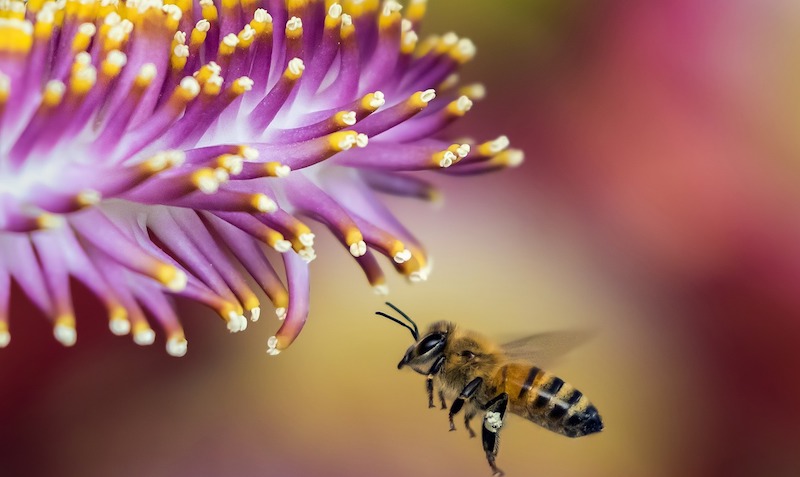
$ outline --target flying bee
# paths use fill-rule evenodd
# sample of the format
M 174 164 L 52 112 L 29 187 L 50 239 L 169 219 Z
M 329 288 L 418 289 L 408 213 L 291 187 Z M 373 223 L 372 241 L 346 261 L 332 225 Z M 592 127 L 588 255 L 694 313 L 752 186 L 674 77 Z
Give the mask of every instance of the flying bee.
M 409 324 L 382 312 L 375 313 L 399 324 L 410 331 L 415 341 L 408 349 L 398 365 L 398 369 L 408 366 L 419 373 L 427 376 L 426 385 L 429 407 L 434 407 L 434 388 L 438 389 L 442 409 L 446 409 L 446 400 L 452 400 L 449 413 L 450 432 L 455 430 L 454 417 L 464 408 L 464 424 L 471 438 L 476 436 L 469 423 L 478 413 L 483 412 L 482 440 L 485 454 L 494 476 L 504 475 L 495 462 L 499 446 L 499 433 L 508 411 L 552 431 L 572 438 L 600 432 L 604 426 L 598 411 L 582 393 L 560 378 L 537 367 L 532 361 L 543 349 L 563 346 L 564 339 L 555 333 L 540 334 L 499 345 L 478 333 L 461 328 L 453 322 L 441 321 L 432 324 L 425 334 L 421 336 L 415 322 L 391 303 L 386 303 Z

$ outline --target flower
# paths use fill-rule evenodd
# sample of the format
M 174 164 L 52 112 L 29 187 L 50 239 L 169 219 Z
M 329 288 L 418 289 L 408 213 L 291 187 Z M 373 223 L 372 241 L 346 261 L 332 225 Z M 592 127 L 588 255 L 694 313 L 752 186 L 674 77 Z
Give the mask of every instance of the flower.
M 404 12 L 397 1 L 345 0 L 341 3 L 318 0 L 198 0 L 139 0 L 0 1 L 0 346 L 9 345 L 10 283 L 14 282 L 52 320 L 55 338 L 67 347 L 76 343 L 75 313 L 71 301 L 70 278 L 83 282 L 107 307 L 110 330 L 117 335 L 130 334 L 140 346 L 155 342 L 148 315 L 164 329 L 168 354 L 182 357 L 188 344 L 172 303 L 173 295 L 195 300 L 216 311 L 232 333 L 240 331 L 262 314 L 260 300 L 245 278 L 248 274 L 267 296 L 284 324 L 268 342 L 268 353 L 277 354 L 295 339 L 307 318 L 309 289 L 308 263 L 315 258 L 313 229 L 301 221 L 310 218 L 326 226 L 354 257 L 377 292 L 387 291 L 375 252 L 387 256 L 398 271 L 413 281 L 424 280 L 429 272 L 423 247 L 382 205 L 375 191 L 430 199 L 432 186 L 407 171 L 438 170 L 454 174 L 474 174 L 518 164 L 523 156 L 503 137 L 480 144 L 444 141 L 436 136 L 441 129 L 467 112 L 483 94 L 479 84 L 458 89 L 456 71 L 476 53 L 473 43 L 450 33 L 418 43 L 416 32 L 426 9 L 425 0 L 412 0 Z M 282 256 L 286 274 L 285 284 L 266 258 L 264 244 Z

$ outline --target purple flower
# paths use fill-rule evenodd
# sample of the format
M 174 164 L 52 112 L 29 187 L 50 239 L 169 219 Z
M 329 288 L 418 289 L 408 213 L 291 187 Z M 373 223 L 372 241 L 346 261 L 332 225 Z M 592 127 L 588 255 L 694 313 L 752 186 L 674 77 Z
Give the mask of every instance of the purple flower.
M 423 247 L 382 205 L 375 191 L 430 199 L 432 186 L 407 171 L 434 170 L 455 174 L 474 174 L 518 164 L 523 156 L 504 137 L 478 144 L 440 140 L 438 132 L 466 112 L 483 93 L 479 84 L 458 89 L 456 71 L 476 53 L 472 43 L 451 33 L 418 43 L 416 32 L 425 11 L 426 1 L 412 0 L 404 12 L 396 1 L 351 0 L 340 3 L 317 0 L 171 0 L 144 0 L 16 1 L 0 0 L 0 347 L 9 344 L 10 284 L 14 282 L 52 320 L 55 338 L 67 347 L 77 342 L 70 278 L 81 281 L 107 306 L 110 330 L 117 335 L 132 333 L 135 343 L 146 346 L 155 340 L 148 317 L 164 329 L 170 355 L 185 355 L 187 342 L 171 301 L 177 295 L 205 304 L 218 313 L 233 333 L 259 318 L 262 304 L 244 276 L 249 274 L 272 303 L 283 325 L 268 342 L 268 353 L 277 354 L 296 338 L 308 315 L 308 263 L 314 259 L 314 231 L 302 220 L 311 219 L 325 226 L 354 257 L 377 292 L 387 291 L 375 253 L 385 255 L 397 270 L 413 281 L 424 280 L 429 271 Z M 264 255 L 273 252 L 281 256 L 286 272 L 285 284 Z

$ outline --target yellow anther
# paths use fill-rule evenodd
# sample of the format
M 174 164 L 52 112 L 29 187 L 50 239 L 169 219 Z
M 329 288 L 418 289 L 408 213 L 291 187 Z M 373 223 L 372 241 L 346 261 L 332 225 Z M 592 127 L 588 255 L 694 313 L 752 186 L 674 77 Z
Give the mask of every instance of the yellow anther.
M 407 101 L 407 104 L 411 107 L 415 109 L 422 109 L 426 107 L 436 96 L 435 90 L 430 89 L 429 90 L 417 92 L 412 95 Z
M 216 7 L 212 0 L 203 0 L 200 1 L 202 17 L 210 22 L 216 22 L 218 19 L 218 12 Z
M 285 32 L 287 39 L 291 40 L 295 40 L 301 38 L 303 34 L 303 29 L 302 20 L 298 17 L 293 17 L 288 20 L 286 25 Z
M 413 54 L 417 57 L 421 57 L 426 55 L 432 51 L 438 45 L 440 41 L 440 36 L 433 35 L 428 37 L 420 43 L 419 42 L 415 53 Z
M 186 287 L 188 279 L 185 272 L 170 264 L 164 263 L 159 263 L 156 268 L 153 275 L 154 278 L 168 288 L 170 291 L 177 292 L 183 291 Z
M 269 177 L 285 177 L 291 172 L 291 168 L 289 166 L 276 161 L 272 161 L 264 164 L 265 175 Z
M 210 27 L 210 23 L 205 19 L 199 21 L 192 30 L 190 38 L 190 45 L 194 50 L 204 43 L 207 35 L 207 33 Z
M 424 17 L 426 12 L 427 6 L 427 0 L 411 0 L 411 1 L 407 8 L 406 18 L 412 22 L 417 23 L 421 21 Z
M 61 103 L 66 88 L 63 82 L 56 80 L 52 80 L 46 85 L 42 100 L 42 104 L 47 107 L 54 107 Z

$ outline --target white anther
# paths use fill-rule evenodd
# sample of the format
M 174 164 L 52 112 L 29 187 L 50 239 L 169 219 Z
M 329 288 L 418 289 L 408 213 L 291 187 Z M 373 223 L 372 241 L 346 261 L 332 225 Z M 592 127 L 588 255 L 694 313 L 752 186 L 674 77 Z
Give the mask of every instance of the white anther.
M 350 126 L 354 125 L 356 122 L 356 113 L 353 111 L 348 111 L 343 113 L 342 116 L 342 121 L 345 125 Z
M 316 253 L 313 247 L 306 247 L 298 252 L 298 255 L 304 262 L 309 263 L 316 259 Z
M 214 172 L 214 178 L 219 185 L 228 181 L 229 181 L 230 177 L 228 170 L 222 167 L 214 169 L 213 174 Z
M 497 412 L 493 412 L 489 411 L 491 412 L 487 412 L 484 421 L 484 426 L 489 432 L 497 433 L 503 424 L 501 414 Z
M 95 25 L 92 23 L 84 23 L 79 26 L 78 31 L 79 33 L 84 35 L 86 36 L 93 37 L 96 33 L 97 30 Z
M 413 26 L 413 23 L 409 20 L 405 18 L 401 20 L 401 32 L 406 33 L 412 30 Z
M 151 63 L 147 63 L 142 65 L 137 76 L 144 81 L 152 81 L 155 77 L 157 73 L 157 69 L 155 64 Z
M 182 79 L 180 83 L 180 87 L 184 90 L 190 95 L 192 99 L 197 96 L 200 92 L 201 88 L 198 81 L 194 77 L 190 76 L 187 76 Z
M 112 50 L 107 53 L 106 60 L 109 64 L 111 64 L 120 68 L 126 65 L 127 61 L 127 55 L 119 50 Z
M 249 311 L 251 316 L 250 318 L 252 322 L 256 322 L 260 319 L 261 309 L 260 307 L 255 307 Z
M 520 165 L 524 162 L 524 153 L 520 150 L 512 150 L 507 153 L 507 165 L 510 167 L 516 167 Z
M 185 32 L 178 30 L 173 37 L 174 41 L 181 44 L 185 44 L 186 42 L 186 34 Z
M 351 15 L 345 13 L 341 15 L 341 26 L 344 27 L 348 27 L 352 25 L 352 19 Z
M 54 229 L 62 227 L 66 224 L 66 220 L 63 216 L 59 215 L 45 213 L 39 216 L 38 222 L 41 228 L 46 229 Z
M 389 294 L 389 289 L 388 285 L 384 284 L 381 284 L 373 286 L 373 291 L 376 295 L 381 296 L 385 296 Z
M 359 133 L 356 137 L 355 143 L 357 147 L 362 148 L 366 147 L 367 146 L 369 142 L 369 138 L 366 134 L 362 133 Z
M 252 161 L 257 160 L 260 154 L 258 150 L 250 146 L 242 147 L 241 153 L 244 159 L 248 161 Z
M 278 340 L 276 336 L 271 336 L 267 341 L 267 354 L 271 355 L 272 356 L 278 355 L 281 351 L 277 349 L 278 341 Z
M 352 256 L 356 257 L 360 257 L 366 254 L 367 250 L 367 245 L 364 240 L 356 242 L 350 245 L 349 249 Z
M 299 58 L 294 58 L 288 62 L 288 67 L 289 71 L 294 75 L 300 75 L 304 71 L 305 67 L 303 60 Z
M 197 186 L 200 191 L 206 194 L 213 194 L 217 192 L 219 187 L 220 183 L 217 177 L 202 176 L 199 180 Z
M 289 31 L 295 31 L 301 29 L 302 29 L 303 25 L 302 26 L 302 21 L 299 17 L 293 16 L 287 21 L 286 25 L 286 29 Z
M 423 92 L 421 96 L 421 100 L 425 103 L 429 103 L 435 99 L 436 97 L 436 91 L 433 89 L 428 89 Z
M 120 16 L 117 12 L 111 12 L 105 17 L 103 21 L 104 25 L 106 25 L 110 27 L 113 27 L 119 24 L 122 20 Z
M 41 9 L 36 15 L 36 22 L 44 24 L 50 24 L 54 23 L 55 17 L 53 9 Z
M 305 233 L 301 234 L 298 238 L 302 245 L 309 247 L 313 246 L 315 237 L 315 234 L 308 232 L 310 233 Z
M 412 254 L 411 253 L 408 249 L 405 249 L 395 254 L 393 258 L 396 263 L 401 264 L 406 262 L 412 258 Z
M 11 338 L 11 334 L 7 331 L 4 331 L 0 332 L 0 348 L 5 348 L 9 345 Z
M 254 37 L 256 32 L 255 31 L 249 24 L 246 24 L 243 29 L 240 33 L 241 37 L 241 40 L 246 40 L 244 41 L 250 40 Z
M 121 29 L 124 34 L 127 35 L 131 33 L 134 27 L 133 22 L 127 19 L 123 19 L 118 25 Z
M 271 15 L 266 10 L 262 8 L 257 8 L 254 14 L 254 20 L 259 23 L 272 23 L 273 20 Z
M 183 338 L 168 338 L 166 345 L 166 350 L 169 355 L 175 357 L 183 357 L 187 353 L 188 347 L 188 342 Z
M 419 38 L 416 32 L 412 31 L 409 31 L 404 34 L 402 40 L 405 45 L 412 45 L 416 44 L 419 40 Z
M 489 144 L 489 148 L 491 153 L 496 154 L 504 150 L 510 146 L 510 142 L 507 136 L 504 135 L 499 137 L 493 141 Z
M 291 167 L 287 165 L 278 165 L 280 166 L 276 166 L 274 172 L 276 177 L 281 178 L 286 177 L 290 174 L 291 170 Z
M 467 59 L 470 59 L 475 56 L 476 52 L 476 46 L 469 38 L 464 38 L 459 40 L 456 47 L 458 50 L 461 56 Z
M 451 47 L 455 45 L 459 40 L 459 39 L 458 35 L 453 32 L 449 32 L 442 36 L 441 40 L 444 45 Z
M 172 4 L 162 6 L 162 11 L 171 17 L 171 19 L 177 22 L 181 20 L 183 13 L 179 6 Z
M 250 78 L 246 76 L 244 76 L 239 78 L 234 82 L 245 91 L 250 91 L 254 85 L 254 81 Z
M 220 65 L 213 61 L 211 61 L 205 65 L 212 73 L 214 75 L 218 75 L 221 73 L 222 69 Z
M 91 64 L 92 59 L 90 54 L 85 51 L 81 51 L 75 55 L 75 64 L 80 66 L 85 67 Z
M 210 23 L 207 19 L 203 19 L 198 21 L 195 25 L 195 29 L 199 31 L 200 32 L 208 32 L 210 29 Z
M 402 10 L 402 5 L 394 0 L 388 0 L 384 2 L 382 13 L 383 16 L 389 16 L 394 13 Z
M 86 205 L 93 205 L 99 203 L 102 199 L 102 195 L 99 191 L 92 189 L 87 189 L 82 191 L 77 195 L 77 199 L 79 203 Z
M 136 345 L 145 346 L 152 345 L 155 340 L 155 332 L 151 329 L 145 329 L 135 333 L 133 339 Z
M 471 109 L 473 105 L 473 101 L 465 95 L 461 95 L 457 100 L 456 105 L 459 110 L 463 112 L 467 112 Z
M 77 333 L 75 327 L 59 324 L 54 327 L 54 336 L 56 340 L 66 347 L 70 347 L 75 345 L 77 338 Z
M 343 10 L 342 6 L 338 3 L 334 3 L 329 7 L 328 12 L 328 16 L 329 16 L 334 19 L 338 18 L 342 15 L 343 11 Z
M 129 333 L 131 328 L 130 323 L 127 319 L 113 319 L 109 321 L 109 329 L 111 333 L 117 336 L 123 336 Z
M 243 168 L 244 159 L 240 156 L 236 155 L 225 156 L 224 167 L 228 170 L 231 175 L 237 175 L 242 172 Z
M 257 194 L 256 207 L 259 212 L 266 213 L 273 213 L 279 209 L 276 202 L 264 194 Z
M 247 321 L 245 317 L 233 311 L 230 311 L 227 316 L 228 320 L 227 325 L 227 329 L 232 333 L 236 333 L 244 330 L 247 326 Z
M 451 166 L 457 159 L 457 157 L 453 152 L 449 151 L 446 151 L 439 163 L 439 166 L 443 168 L 447 168 Z
M 456 150 L 458 157 L 462 159 L 466 157 L 470 152 L 472 147 L 468 144 L 461 144 Z
M 239 43 L 240 41 L 237 35 L 233 33 L 230 33 L 224 37 L 222 41 L 226 46 L 228 46 L 232 48 L 236 47 Z
M 284 320 L 287 314 L 287 309 L 284 307 L 279 307 L 275 309 L 275 313 L 279 320 Z
M 11 85 L 11 81 L 9 77 L 1 72 L 0 73 L 0 93 L 8 93 L 10 90 Z
M 373 97 L 370 103 L 370 107 L 377 109 L 381 107 L 385 104 L 385 94 L 381 91 L 376 91 L 373 93 Z
M 186 287 L 188 282 L 188 278 L 185 272 L 179 269 L 176 269 L 175 276 L 165 285 L 169 290 L 173 292 L 179 292 L 184 291 Z
M 282 253 L 289 252 L 287 251 L 291 250 L 292 246 L 291 242 L 287 240 L 280 240 L 275 243 L 273 247 L 277 252 Z
M 189 47 L 183 44 L 179 44 L 174 47 L 173 52 L 174 56 L 178 57 L 179 58 L 187 58 L 189 55 Z
M 169 166 L 172 167 L 177 167 L 181 165 L 185 162 L 186 156 L 184 151 L 180 150 L 170 150 L 166 151 L 161 152 L 165 157 Z

